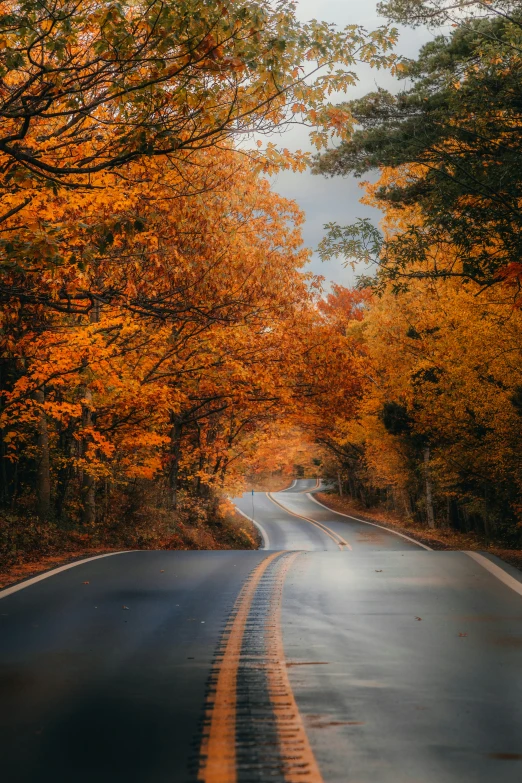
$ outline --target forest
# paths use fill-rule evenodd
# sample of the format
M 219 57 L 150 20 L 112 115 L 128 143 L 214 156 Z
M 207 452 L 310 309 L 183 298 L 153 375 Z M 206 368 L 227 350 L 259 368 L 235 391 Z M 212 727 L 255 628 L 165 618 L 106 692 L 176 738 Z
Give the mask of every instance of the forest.
M 440 527 L 481 534 L 486 542 L 496 539 L 518 548 L 521 542 L 521 470 L 522 400 L 520 216 L 522 190 L 520 133 L 522 104 L 521 79 L 522 5 L 516 2 L 452 3 L 441 0 L 390 0 L 379 8 L 391 21 L 414 26 L 424 24 L 445 29 L 422 48 L 417 59 L 400 62 L 397 76 L 407 84 L 395 94 L 380 89 L 343 106 L 356 118 L 357 127 L 350 139 L 314 158 L 314 172 L 328 176 L 378 174 L 364 185 L 364 201 L 383 211 L 380 231 L 366 219 L 347 226 L 330 223 L 320 249 L 324 260 L 337 255 L 366 262 L 375 272 L 360 279 L 360 289 L 368 294 L 363 320 L 347 329 L 353 339 L 362 339 L 367 365 L 366 379 L 356 417 L 342 417 L 329 436 L 338 455 L 341 478 L 348 492 L 368 506 L 380 503 L 432 529 Z
M 4 565 L 59 551 L 100 551 L 116 547 L 212 548 L 257 545 L 248 529 L 234 520 L 228 499 L 268 475 L 282 486 L 289 476 L 319 473 L 369 510 L 380 505 L 421 526 L 474 532 L 519 548 L 522 528 L 522 400 L 520 214 L 522 187 L 520 166 L 522 3 L 499 0 L 490 3 L 396 0 L 381 4 L 383 26 L 371 32 L 355 25 L 342 30 L 321 21 L 299 22 L 291 0 L 181 0 L 175 3 L 135 0 L 8 0 L 0 4 L 0 554 Z M 379 229 L 365 219 L 347 227 L 329 223 L 319 251 L 326 264 L 334 256 L 369 265 L 353 290 L 334 284 L 329 290 L 305 268 L 312 252 L 302 244 L 300 209 L 271 188 L 269 175 L 286 168 L 301 172 L 309 165 L 317 176 L 370 175 L 362 199 L 383 211 Z M 358 62 L 391 71 L 401 83 L 396 94 L 380 89 L 360 99 L 334 103 L 335 95 L 349 94 Z M 427 24 L 441 30 L 413 61 L 396 55 L 397 25 Z M 296 122 L 308 126 L 315 156 L 277 146 L 277 134 Z

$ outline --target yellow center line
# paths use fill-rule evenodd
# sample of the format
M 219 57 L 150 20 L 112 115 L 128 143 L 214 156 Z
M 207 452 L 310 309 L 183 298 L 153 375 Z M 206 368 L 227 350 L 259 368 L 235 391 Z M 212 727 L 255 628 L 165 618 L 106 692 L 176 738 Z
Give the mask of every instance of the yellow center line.
M 272 497 L 271 493 L 267 492 L 266 495 L 273 503 L 277 505 L 287 513 L 291 515 L 304 520 L 317 527 L 334 541 L 338 545 L 339 549 L 343 550 L 345 549 L 352 550 L 351 545 L 339 535 L 325 526 L 321 523 L 317 521 L 289 510 L 289 509 Z
M 276 721 L 279 746 L 283 763 L 284 783 L 324 783 L 323 779 L 309 741 L 290 683 L 285 657 L 282 633 L 281 614 L 281 595 L 286 573 L 293 562 L 301 553 L 297 552 L 283 560 L 278 576 L 279 587 L 272 596 L 271 609 L 272 626 L 268 646 L 275 663 L 267 669 L 268 687 Z
M 269 573 L 268 611 L 263 622 L 264 628 L 265 650 L 261 660 L 256 653 L 253 666 L 263 668 L 266 672 L 272 719 L 276 728 L 277 744 L 284 783 L 324 783 L 323 779 L 313 752 L 290 684 L 284 650 L 281 621 L 282 592 L 287 571 L 300 552 L 289 553 L 284 551 L 271 553 L 254 569 L 236 601 L 233 619 L 227 628 L 228 636 L 224 650 L 216 665 L 215 691 L 208 696 L 207 726 L 200 749 L 200 765 L 198 779 L 201 783 L 238 783 L 238 753 L 236 744 L 238 666 L 250 657 L 248 651 L 242 651 L 247 624 L 254 597 L 259 587 L 263 597 L 266 593 L 262 580 L 269 566 L 277 558 L 281 559 L 275 574 Z M 268 766 L 267 775 L 273 775 L 273 767 Z
M 252 601 L 261 578 L 272 561 L 286 553 L 275 552 L 264 559 L 254 570 L 242 589 L 236 603 L 236 613 L 229 629 L 227 642 L 218 669 L 217 680 L 214 693 L 209 697 L 209 708 L 206 715 L 210 723 L 201 745 L 201 765 L 198 779 L 204 783 L 236 783 L 237 779 L 235 742 L 236 736 L 236 695 L 237 675 L 244 633 Z

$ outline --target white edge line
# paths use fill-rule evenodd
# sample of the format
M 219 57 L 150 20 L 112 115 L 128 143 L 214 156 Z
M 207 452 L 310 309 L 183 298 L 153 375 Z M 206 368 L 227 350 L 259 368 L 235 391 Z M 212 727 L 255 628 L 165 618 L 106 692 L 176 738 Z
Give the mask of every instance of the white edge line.
M 302 490 L 298 490 L 295 494 L 307 494 L 312 490 L 317 491 L 315 490 L 320 490 L 320 481 L 315 486 L 311 488 L 309 487 Z M 280 494 L 291 491 L 297 482 L 297 480 L 294 480 L 293 484 L 289 487 L 283 490 L 277 491 L 269 491 L 270 494 Z
M 269 550 L 269 540 L 268 535 L 263 527 L 254 519 L 249 516 L 236 506 L 235 507 L 237 512 L 250 521 L 256 526 L 260 533 L 263 541 L 263 546 L 259 548 L 261 549 Z
M 32 585 L 47 578 L 74 567 L 80 565 L 100 559 L 115 555 L 127 553 L 132 550 L 126 550 L 124 551 L 112 552 L 76 561 L 46 572 L 13 586 L 0 591 L 0 599 L 4 598 L 16 592 Z
M 315 503 L 335 514 L 372 526 L 376 527 L 394 535 L 398 536 L 411 542 L 428 551 L 433 551 L 432 548 L 404 534 L 386 527 L 337 511 L 327 506 L 316 499 L 308 492 L 307 497 Z
M 283 490 L 280 491 L 282 492 L 287 492 L 289 491 L 296 485 L 297 481 L 295 478 L 293 482 L 290 486 Z M 252 519 L 251 521 L 253 521 Z
M 465 551 L 464 553 L 474 560 L 507 586 L 522 596 L 522 583 L 518 581 L 500 567 L 482 555 L 472 551 Z

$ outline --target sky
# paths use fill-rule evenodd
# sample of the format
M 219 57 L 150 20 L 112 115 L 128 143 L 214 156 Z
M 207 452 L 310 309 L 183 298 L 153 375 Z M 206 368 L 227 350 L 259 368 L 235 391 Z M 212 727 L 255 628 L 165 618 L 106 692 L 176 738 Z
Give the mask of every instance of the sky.
M 344 226 L 353 223 L 357 217 L 369 217 L 377 224 L 380 218 L 380 211 L 359 203 L 362 193 L 360 186 L 361 180 L 350 177 L 327 178 L 306 172 L 302 173 L 283 172 L 272 178 L 273 188 L 283 196 L 295 200 L 305 213 L 306 219 L 302 229 L 305 245 L 315 251 L 309 268 L 314 272 L 324 276 L 326 283 L 333 281 L 346 285 L 354 284 L 357 272 L 350 267 L 344 267 L 341 259 L 333 259 L 322 263 L 315 250 L 325 233 L 323 227 L 326 222 L 337 222 Z M 297 0 L 297 15 L 303 22 L 313 18 L 335 23 L 341 27 L 347 24 L 360 24 L 370 30 L 384 24 L 386 20 L 377 16 L 375 0 Z M 346 99 L 360 97 L 380 86 L 396 92 L 400 83 L 388 73 L 364 66 L 358 66 L 359 83 L 346 94 Z M 433 37 L 433 33 L 423 28 L 418 29 L 400 28 L 400 36 L 396 51 L 408 57 L 415 57 L 420 47 Z M 279 140 L 280 145 L 292 149 L 312 149 L 308 143 L 306 129 L 294 127 L 285 132 Z

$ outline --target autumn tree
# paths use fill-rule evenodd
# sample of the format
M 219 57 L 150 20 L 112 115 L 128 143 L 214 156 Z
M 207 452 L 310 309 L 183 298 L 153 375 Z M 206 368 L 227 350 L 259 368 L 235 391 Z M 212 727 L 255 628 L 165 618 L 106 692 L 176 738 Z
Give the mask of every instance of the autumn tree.
M 364 412 L 367 435 L 366 455 L 382 486 L 386 462 L 396 465 L 386 479 L 400 492 L 407 493 L 411 511 L 417 508 L 429 522 L 429 501 L 433 503 L 435 523 L 464 529 L 474 529 L 516 542 L 521 478 L 516 445 L 520 437 L 520 417 L 517 405 L 522 366 L 519 348 L 521 321 L 519 311 L 509 311 L 496 295 L 476 297 L 476 289 L 466 289 L 454 281 L 417 281 L 398 298 L 390 290 L 374 303 L 367 322 L 368 349 L 377 382 L 367 389 Z M 427 477 L 431 482 L 431 498 L 426 491 Z
M 333 66 L 350 66 L 357 57 L 378 61 L 377 44 L 387 45 L 383 33 L 367 38 L 361 29 L 351 28 L 339 33 L 329 25 L 313 22 L 302 25 L 295 18 L 293 3 L 283 0 L 275 6 L 261 0 L 240 3 L 230 0 L 208 5 L 197 0 L 173 3 L 149 2 L 89 2 L 85 0 L 57 0 L 51 3 L 29 0 L 2 3 L 2 136 L 0 148 L 5 157 L 4 177 L 39 175 L 64 181 L 70 185 L 87 184 L 90 173 L 114 168 L 142 156 L 172 155 L 176 159 L 247 130 L 265 131 L 288 119 L 290 107 L 299 101 L 292 111 L 320 127 L 329 115 L 322 102 L 326 90 L 344 83 L 349 76 Z M 305 80 L 323 66 L 320 83 L 312 86 Z M 82 155 L 88 144 L 88 158 Z
M 0 410 L 1 492 L 3 508 L 37 511 L 40 523 L 83 526 L 86 536 L 119 509 L 149 491 L 166 514 L 188 497 L 196 516 L 230 486 L 239 487 L 241 473 L 276 417 L 294 415 L 303 399 L 326 395 L 328 376 L 341 360 L 328 361 L 323 349 L 326 324 L 318 323 L 314 284 L 300 271 L 308 256 L 300 238 L 298 209 L 271 192 L 264 175 L 285 166 L 304 168 L 308 156 L 279 148 L 265 136 L 295 123 L 307 125 L 318 150 L 334 135 L 348 136 L 352 120 L 347 111 L 331 105 L 329 95 L 352 85 L 358 60 L 377 67 L 393 65 L 394 31 L 383 28 L 370 33 L 355 25 L 342 30 L 324 22 L 299 23 L 291 0 L 140 2 L 7 0 L 0 5 L 0 303 Z M 322 357 L 326 364 L 311 380 L 307 361 Z
M 113 188 L 120 211 L 110 219 L 131 222 L 137 203 L 146 221 L 141 231 L 116 233 L 104 256 L 70 272 L 71 287 L 93 275 L 98 286 L 108 283 L 129 293 L 128 307 L 121 308 L 117 300 L 97 298 L 98 308 L 86 308 L 84 313 L 46 313 L 30 324 L 23 308 L 13 311 L 3 327 L 12 337 L 4 363 L 11 373 L 4 380 L 3 413 L 5 469 L 4 496 L 10 500 L 19 491 L 20 459 L 38 460 L 42 450 L 33 437 L 45 420 L 52 455 L 54 515 L 60 517 L 67 498 L 80 481 L 84 507 L 94 507 L 94 484 L 168 476 L 171 502 L 175 504 L 179 487 L 189 487 L 197 497 L 206 487 L 221 486 L 239 459 L 245 439 L 289 405 L 295 394 L 292 366 L 287 367 L 293 334 L 298 333 L 309 300 L 306 279 L 299 271 L 309 255 L 302 247 L 298 227 L 301 217 L 294 205 L 276 196 L 243 156 L 207 151 L 215 157 L 214 176 L 221 175 L 221 187 L 196 196 L 170 199 L 170 185 L 179 175 L 174 166 L 151 186 Z M 76 194 L 70 194 L 71 228 L 81 209 Z M 100 220 L 105 219 L 106 205 L 95 201 Z M 154 301 L 154 310 L 141 304 L 145 296 Z
M 519 543 L 520 495 L 520 473 L 517 447 L 520 437 L 519 389 L 522 357 L 518 348 L 521 327 L 520 310 L 512 301 L 512 281 L 504 280 L 485 290 L 475 282 L 424 275 L 425 265 L 437 262 L 451 267 L 460 250 L 446 243 L 443 257 L 440 247 L 431 248 L 427 258 L 412 262 L 408 287 L 398 292 L 391 280 L 381 284 L 378 295 L 369 296 L 369 289 L 356 290 L 353 295 L 369 297 L 360 314 L 361 320 L 347 323 L 343 332 L 351 350 L 359 342 L 360 361 L 359 368 L 360 390 L 353 403 L 331 421 L 328 436 L 344 485 L 353 497 L 369 506 L 379 502 L 408 519 L 430 526 L 447 526 L 467 532 L 472 530 L 512 545 Z M 413 226 L 423 227 L 423 209 L 414 202 L 410 206 L 387 204 L 380 230 L 386 241 L 391 241 Z M 365 202 L 374 206 L 383 204 L 378 195 L 382 188 L 402 187 L 408 171 L 403 168 L 384 169 L 379 180 L 366 188 Z M 350 291 L 341 298 L 350 301 Z
M 424 46 L 416 60 L 402 62 L 397 76 L 413 85 L 395 95 L 381 89 L 345 106 L 356 117 L 360 127 L 350 140 L 318 157 L 314 171 L 329 175 L 363 174 L 378 167 L 402 168 L 404 177 L 382 184 L 376 195 L 382 205 L 405 210 L 413 203 L 422 213 L 422 221 L 409 223 L 399 234 L 384 240 L 367 220 L 345 228 L 332 225 L 322 247 L 324 256 L 339 253 L 377 263 L 381 279 L 392 279 L 398 286 L 419 275 L 472 280 L 484 287 L 507 277 L 518 280 L 521 245 L 520 199 L 522 188 L 520 177 L 520 67 L 519 46 L 522 24 L 519 4 L 498 4 L 498 9 L 479 3 L 455 4 L 466 14 L 472 7 L 481 12 L 477 16 L 461 17 L 450 35 L 440 35 Z M 419 14 L 451 7 L 444 3 L 389 3 L 389 13 L 404 20 L 425 18 Z

